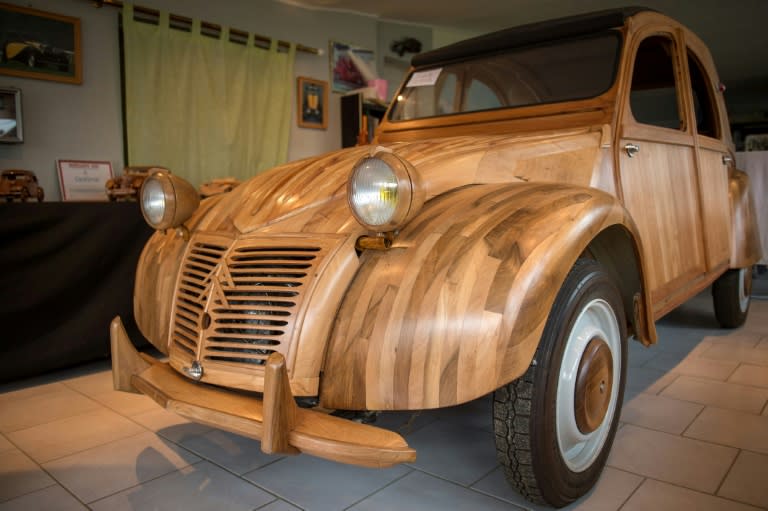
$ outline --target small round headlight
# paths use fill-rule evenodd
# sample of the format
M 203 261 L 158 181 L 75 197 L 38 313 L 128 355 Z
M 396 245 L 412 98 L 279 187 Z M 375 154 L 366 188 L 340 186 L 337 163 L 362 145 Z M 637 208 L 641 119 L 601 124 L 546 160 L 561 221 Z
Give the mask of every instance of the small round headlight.
M 146 178 L 140 192 L 142 213 L 148 224 L 154 228 L 160 230 L 177 227 L 190 218 L 199 205 L 199 195 L 192 185 L 181 178 L 166 171 L 156 171 Z
M 348 200 L 352 213 L 361 224 L 374 231 L 385 232 L 399 229 L 420 209 L 424 199 L 424 192 L 418 181 L 418 176 L 412 165 L 392 153 L 381 151 L 370 157 L 366 157 L 355 163 L 348 185 Z

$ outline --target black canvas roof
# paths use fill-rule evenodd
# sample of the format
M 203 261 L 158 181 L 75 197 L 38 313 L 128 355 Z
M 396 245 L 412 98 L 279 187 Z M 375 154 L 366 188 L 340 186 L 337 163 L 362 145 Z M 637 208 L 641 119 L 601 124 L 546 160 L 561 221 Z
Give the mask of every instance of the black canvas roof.
M 640 12 L 653 10 L 645 7 L 633 6 L 599 11 L 519 26 L 487 34 L 416 55 L 412 59 L 412 65 L 417 68 L 489 53 L 508 48 L 527 45 L 586 34 L 621 26 L 627 18 Z

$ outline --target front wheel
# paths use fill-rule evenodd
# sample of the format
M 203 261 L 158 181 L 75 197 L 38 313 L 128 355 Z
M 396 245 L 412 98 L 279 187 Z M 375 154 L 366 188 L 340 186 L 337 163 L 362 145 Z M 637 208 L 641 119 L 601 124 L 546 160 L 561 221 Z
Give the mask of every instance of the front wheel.
M 736 328 L 742 326 L 746 320 L 751 299 L 752 277 L 751 267 L 738 269 L 728 270 L 713 283 L 712 290 L 715 315 L 720 325 L 724 328 Z
M 579 260 L 570 271 L 554 302 L 532 364 L 523 377 L 495 391 L 493 407 L 497 457 L 504 467 L 508 481 L 530 501 L 563 507 L 589 491 L 597 481 L 606 462 L 618 423 L 626 378 L 626 322 L 621 297 L 615 283 L 597 262 L 590 260 Z

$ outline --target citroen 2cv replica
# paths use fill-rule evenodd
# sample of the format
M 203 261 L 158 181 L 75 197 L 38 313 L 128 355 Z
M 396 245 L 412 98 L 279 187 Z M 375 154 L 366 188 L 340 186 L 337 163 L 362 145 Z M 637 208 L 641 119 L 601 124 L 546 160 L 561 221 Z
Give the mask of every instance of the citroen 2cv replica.
M 157 232 L 148 243 L 138 264 L 134 311 L 142 333 L 169 359 L 165 364 L 135 350 L 117 317 L 111 326 L 114 382 L 118 389 L 143 392 L 182 416 L 261 440 L 265 453 L 306 453 L 345 463 L 381 467 L 415 460 L 416 454 L 397 433 L 335 416 L 328 411 L 418 410 L 453 406 L 492 393 L 497 454 L 511 484 L 530 500 L 562 507 L 591 489 L 605 464 L 619 419 L 627 370 L 627 339 L 631 336 L 646 346 L 656 342 L 655 320 L 712 284 L 716 317 L 725 328 L 743 324 L 750 301 L 751 267 L 759 257 L 747 179 L 735 168 L 722 91 L 711 57 L 701 40 L 678 23 L 656 12 L 636 8 L 605 11 L 501 31 L 416 56 L 372 144 L 290 163 L 258 175 L 230 192 L 199 203 L 194 189 L 177 175 L 156 172 L 142 187 L 142 212 Z

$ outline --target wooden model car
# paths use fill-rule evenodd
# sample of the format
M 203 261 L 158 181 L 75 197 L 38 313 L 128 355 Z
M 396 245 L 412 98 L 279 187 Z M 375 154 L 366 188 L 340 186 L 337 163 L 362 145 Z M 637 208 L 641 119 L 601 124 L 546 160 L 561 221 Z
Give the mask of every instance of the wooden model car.
M 348 149 L 273 169 L 198 205 L 195 190 L 178 176 L 156 172 L 142 188 L 143 214 L 156 230 L 138 264 L 134 314 L 144 335 L 170 359 L 167 364 L 136 353 L 117 317 L 111 326 L 115 387 L 142 392 L 186 417 L 259 439 L 265 453 L 306 453 L 346 463 L 382 467 L 414 460 L 416 453 L 396 433 L 327 414 L 328 410 L 358 411 L 415 410 L 454 406 L 492 393 L 497 453 L 511 483 L 529 499 L 562 507 L 591 489 L 606 462 L 619 418 L 627 370 L 627 337 L 649 346 L 657 341 L 654 321 L 712 284 L 716 317 L 725 328 L 743 324 L 750 304 L 751 265 L 760 258 L 746 176 L 736 169 L 721 88 L 710 54 L 700 39 L 678 23 L 657 12 L 634 8 L 605 11 L 502 31 L 418 55 L 371 145 Z
M 31 198 L 35 198 L 39 202 L 44 201 L 44 192 L 43 188 L 39 186 L 37 178 L 34 172 L 26 170 L 9 169 L 3 170 L 0 174 L 0 198 L 4 198 L 8 202 L 16 200 L 24 202 Z
M 162 167 L 152 166 L 130 166 L 124 168 L 122 175 L 111 178 L 107 181 L 105 185 L 107 196 L 110 201 L 136 201 L 140 190 L 146 178 L 150 174 L 156 169 L 168 172 L 168 170 Z
M 201 183 L 199 191 L 201 198 L 207 198 L 218 194 L 227 193 L 231 191 L 240 184 L 240 181 L 232 177 L 227 177 L 225 178 L 218 178 L 202 184 Z

